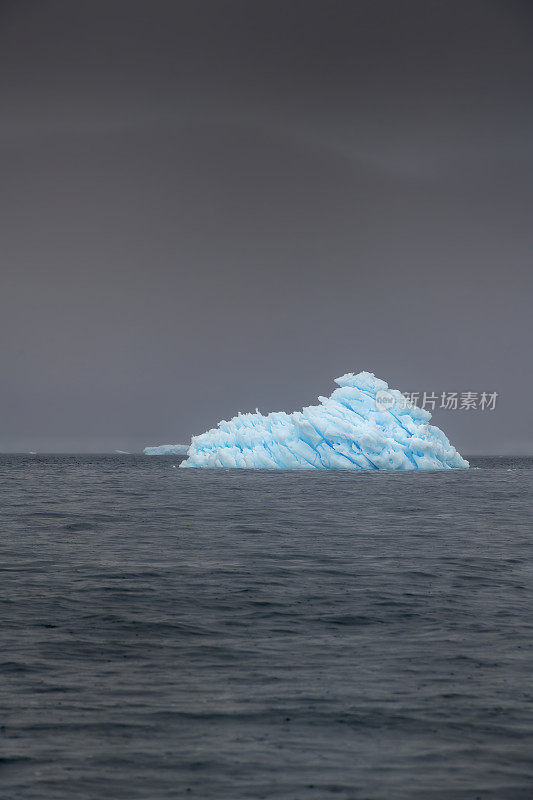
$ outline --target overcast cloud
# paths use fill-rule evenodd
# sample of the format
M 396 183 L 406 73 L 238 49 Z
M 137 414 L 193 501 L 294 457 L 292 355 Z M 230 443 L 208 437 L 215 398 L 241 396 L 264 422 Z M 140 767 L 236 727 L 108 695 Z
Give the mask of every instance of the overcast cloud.
M 0 92 L 1 281 L 0 302 L 0 450 L 138 450 L 148 444 L 181 442 L 241 410 L 295 410 L 332 391 L 334 376 L 366 368 L 404 391 L 499 391 L 496 411 L 436 412 L 434 419 L 463 453 L 533 453 L 529 407 L 533 393 L 531 361 L 532 245 L 532 4 L 515 0 L 410 1 L 148 2 L 21 0 L 0 5 Z

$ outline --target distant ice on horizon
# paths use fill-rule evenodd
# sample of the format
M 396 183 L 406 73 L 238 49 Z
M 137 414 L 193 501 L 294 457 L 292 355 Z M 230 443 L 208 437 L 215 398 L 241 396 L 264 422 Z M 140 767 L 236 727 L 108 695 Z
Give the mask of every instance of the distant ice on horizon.
M 180 468 L 236 468 L 302 470 L 315 469 L 368 470 L 430 470 L 465 469 L 469 466 L 438 427 L 429 425 L 431 414 L 426 410 L 408 404 L 399 390 L 389 390 L 386 382 L 367 372 L 348 373 L 334 380 L 339 385 L 329 397 L 318 397 L 320 405 L 306 407 L 300 412 L 240 413 L 229 421 L 222 420 L 217 427 L 192 438 L 187 459 L 180 464 Z M 167 452 L 164 446 L 144 450 Z
M 145 447 L 143 453 L 146 455 L 181 455 L 186 454 L 190 446 L 186 444 L 171 444 L 169 445 L 162 445 Z

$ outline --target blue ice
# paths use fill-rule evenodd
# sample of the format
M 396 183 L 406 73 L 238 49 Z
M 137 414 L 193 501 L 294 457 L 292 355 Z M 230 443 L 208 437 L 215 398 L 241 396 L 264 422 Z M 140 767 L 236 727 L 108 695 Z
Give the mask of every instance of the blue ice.
M 189 445 L 179 444 L 171 444 L 167 445 L 161 445 L 145 447 L 143 451 L 145 455 L 181 455 L 186 454 L 189 448 Z
M 348 373 L 334 380 L 339 385 L 329 397 L 318 397 L 319 405 L 309 406 L 298 412 L 240 413 L 229 421 L 220 421 L 217 427 L 192 438 L 187 459 L 180 464 L 181 468 L 233 468 L 298 470 L 321 469 L 364 470 L 438 470 L 469 467 L 468 461 L 464 460 L 440 429 L 429 424 L 432 415 L 426 410 L 407 404 L 403 395 L 397 390 L 389 390 L 386 382 L 367 372 Z

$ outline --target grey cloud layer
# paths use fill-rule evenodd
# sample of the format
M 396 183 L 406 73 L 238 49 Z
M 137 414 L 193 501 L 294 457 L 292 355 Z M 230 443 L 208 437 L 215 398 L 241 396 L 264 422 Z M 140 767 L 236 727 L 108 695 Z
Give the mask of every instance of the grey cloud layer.
M 0 33 L 4 106 L 9 112 L 0 132 L 3 202 L 0 366 L 5 377 L 0 449 L 134 449 L 161 441 L 181 441 L 240 410 L 299 407 L 330 391 L 333 374 L 369 369 L 404 389 L 501 391 L 498 409 L 489 415 L 443 412 L 434 419 L 464 453 L 528 448 L 520 420 L 524 398 L 533 392 L 527 355 L 530 339 L 531 165 L 531 14 L 522 3 L 65 3 L 5 5 Z

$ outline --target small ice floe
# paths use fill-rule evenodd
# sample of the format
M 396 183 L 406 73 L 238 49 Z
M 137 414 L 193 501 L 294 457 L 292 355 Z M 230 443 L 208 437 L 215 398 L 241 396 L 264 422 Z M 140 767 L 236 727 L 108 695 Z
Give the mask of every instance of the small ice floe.
M 145 455 L 185 455 L 188 451 L 190 445 L 184 444 L 170 444 L 168 445 L 162 445 L 145 447 L 143 451 Z

